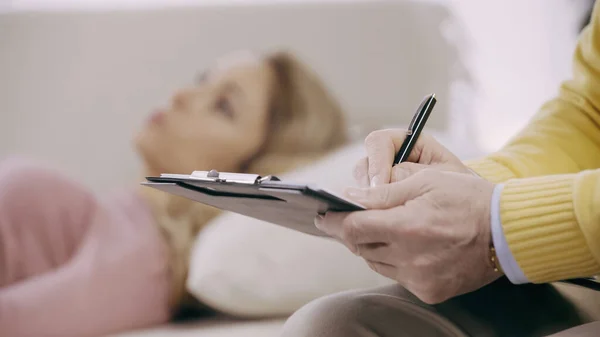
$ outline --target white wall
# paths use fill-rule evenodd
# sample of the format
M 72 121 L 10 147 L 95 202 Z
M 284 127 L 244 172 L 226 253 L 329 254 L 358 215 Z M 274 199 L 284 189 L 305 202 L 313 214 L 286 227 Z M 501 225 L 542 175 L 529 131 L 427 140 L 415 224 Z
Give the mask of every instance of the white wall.
M 468 33 L 469 44 L 472 48 L 467 61 L 469 70 L 473 75 L 477 85 L 477 91 L 472 103 L 478 130 L 477 134 L 478 144 L 486 151 L 494 151 L 506 142 L 514 133 L 525 125 L 533 114 L 539 109 L 541 104 L 555 95 L 561 81 L 570 76 L 571 59 L 583 13 L 587 5 L 587 0 L 498 0 L 492 1 L 470 0 L 453 0 L 453 11 Z

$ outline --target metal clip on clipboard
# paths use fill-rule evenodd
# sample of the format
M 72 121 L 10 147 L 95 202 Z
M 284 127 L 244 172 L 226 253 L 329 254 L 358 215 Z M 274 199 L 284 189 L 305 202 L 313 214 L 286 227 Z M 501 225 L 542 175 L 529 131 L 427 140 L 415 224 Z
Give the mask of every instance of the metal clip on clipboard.
M 271 175 L 263 177 L 256 174 L 233 173 L 223 172 L 219 172 L 214 169 L 210 171 L 194 171 L 191 175 L 169 174 L 161 174 L 160 178 L 170 178 L 179 179 L 183 178 L 187 179 L 221 183 L 232 183 L 252 185 L 256 185 L 268 181 L 280 181 L 280 179 Z

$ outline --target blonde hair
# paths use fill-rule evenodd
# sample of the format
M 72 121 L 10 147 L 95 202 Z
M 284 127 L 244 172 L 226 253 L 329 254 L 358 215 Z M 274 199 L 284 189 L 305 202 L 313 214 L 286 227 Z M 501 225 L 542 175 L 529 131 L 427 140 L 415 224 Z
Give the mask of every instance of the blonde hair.
M 267 132 L 263 146 L 255 155 L 246 162 L 242 170 L 261 175 L 277 175 L 313 162 L 333 150 L 344 144 L 348 140 L 344 115 L 340 106 L 317 76 L 289 52 L 277 52 L 266 56 L 265 61 L 273 68 L 276 78 L 271 89 Z M 171 251 L 171 266 L 174 285 L 172 299 L 174 309 L 181 305 L 185 297 L 185 281 L 187 274 L 190 250 L 197 234 L 208 222 L 221 212 L 217 209 L 182 198 L 164 193 L 151 193 L 155 210 L 156 220 L 165 237 Z

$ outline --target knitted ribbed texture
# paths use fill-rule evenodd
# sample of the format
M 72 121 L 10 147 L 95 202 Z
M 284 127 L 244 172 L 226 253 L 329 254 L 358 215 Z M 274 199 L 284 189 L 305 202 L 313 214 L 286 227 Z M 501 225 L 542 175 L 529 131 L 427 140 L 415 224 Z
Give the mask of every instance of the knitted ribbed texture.
M 524 273 L 531 282 L 538 283 L 585 276 L 600 273 L 600 267 L 591 252 L 583 232 L 578 223 L 574 207 L 574 183 L 577 175 L 558 175 L 545 177 L 511 180 L 506 183 L 502 192 L 501 201 L 501 220 L 506 238 L 512 253 Z

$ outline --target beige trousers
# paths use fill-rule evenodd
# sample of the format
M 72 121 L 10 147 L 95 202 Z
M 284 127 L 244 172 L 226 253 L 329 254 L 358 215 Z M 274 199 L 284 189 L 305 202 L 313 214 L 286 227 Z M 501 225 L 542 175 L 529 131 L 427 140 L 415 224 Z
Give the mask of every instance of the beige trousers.
M 600 336 L 600 319 L 600 292 L 572 285 L 532 285 L 516 286 L 502 279 L 475 292 L 458 297 L 438 305 L 426 305 L 400 286 L 390 286 L 373 290 L 362 290 L 346 292 L 325 297 L 310 303 L 294 314 L 285 324 L 282 337 L 452 337 L 480 336 L 517 337 L 523 336 L 582 337 Z

